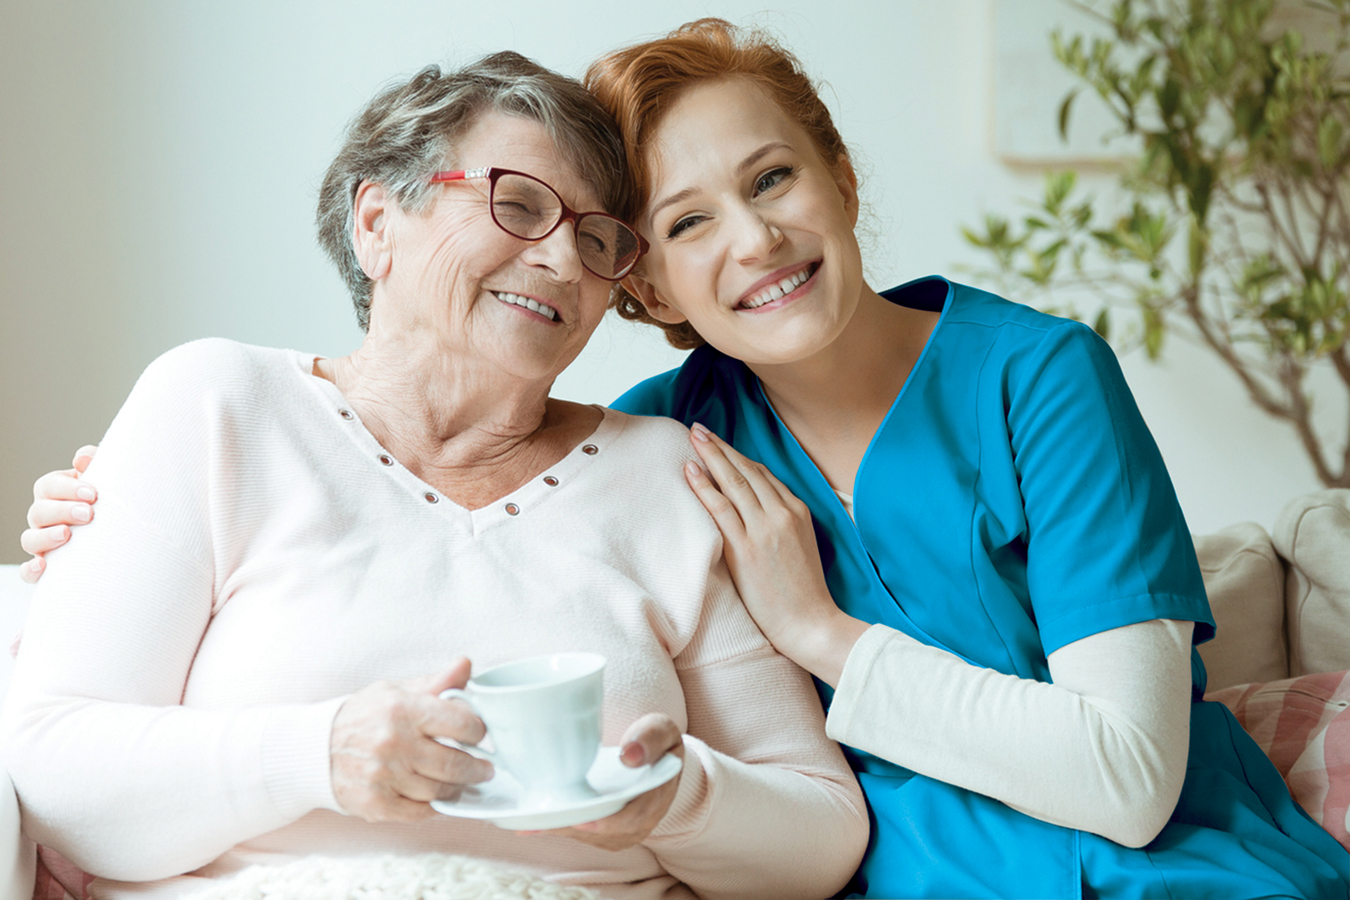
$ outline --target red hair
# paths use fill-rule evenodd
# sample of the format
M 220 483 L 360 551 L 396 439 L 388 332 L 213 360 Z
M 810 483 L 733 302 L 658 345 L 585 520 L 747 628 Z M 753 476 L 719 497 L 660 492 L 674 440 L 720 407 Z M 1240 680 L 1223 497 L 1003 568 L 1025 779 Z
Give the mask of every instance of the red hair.
M 588 69 L 583 83 L 619 123 L 634 189 L 629 192 L 632 207 L 615 212 L 629 221 L 635 221 L 648 200 L 652 176 L 650 163 L 643 152 L 662 119 L 682 92 L 699 82 L 742 76 L 758 86 L 807 132 L 822 160 L 837 174 L 849 164 L 848 151 L 815 87 L 795 56 L 760 31 L 742 31 L 721 18 L 704 18 L 686 24 L 664 37 L 617 50 L 596 61 Z M 657 325 L 665 330 L 668 342 L 680 349 L 691 349 L 705 343 L 689 323 L 667 324 L 652 318 L 637 298 L 623 290 L 616 292 L 615 307 L 623 318 Z

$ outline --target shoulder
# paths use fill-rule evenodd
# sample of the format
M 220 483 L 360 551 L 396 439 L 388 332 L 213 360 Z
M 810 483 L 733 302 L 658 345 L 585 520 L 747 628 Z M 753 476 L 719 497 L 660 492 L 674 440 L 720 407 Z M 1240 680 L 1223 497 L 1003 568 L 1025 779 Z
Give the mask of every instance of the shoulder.
M 635 415 L 670 417 L 687 425 L 699 421 L 718 431 L 720 421 L 735 405 L 734 400 L 745 391 L 749 374 L 743 364 L 708 345 L 693 350 L 681 366 L 643 381 L 620 397 L 613 405 L 616 410 Z
M 133 435 L 145 437 L 178 434 L 177 444 L 210 437 L 227 437 L 241 421 L 258 422 L 263 418 L 295 417 L 287 398 L 295 396 L 297 361 L 303 357 L 292 351 L 258 347 L 218 338 L 198 340 L 173 348 L 154 360 L 142 373 L 111 425 L 103 443 Z
M 997 374 L 1016 382 L 1058 372 L 1066 376 L 1095 374 L 1113 380 L 1119 376 L 1119 365 L 1114 350 L 1092 328 L 1081 322 L 1047 313 L 970 286 L 952 283 L 951 305 L 943 325 L 952 340 L 965 342 L 959 335 L 984 347 L 986 374 Z
M 684 528 L 691 533 L 704 530 L 715 533 L 716 527 L 687 482 L 684 472 L 685 463 L 697 460 L 687 428 L 681 423 L 666 417 L 636 416 L 609 409 L 605 413 L 609 438 L 607 447 L 600 440 L 601 453 L 609 455 L 605 466 L 604 491 L 609 498 L 622 498 L 625 505 L 640 497 L 643 508 L 660 509 L 668 531 Z
M 176 347 L 164 353 L 148 366 L 140 380 L 197 383 L 216 383 L 223 378 L 226 384 L 267 377 L 293 364 L 296 355 L 290 351 L 254 346 L 223 338 L 202 338 Z
M 1011 344 L 1033 347 L 1050 334 L 1076 334 L 1096 336 L 1091 329 L 1079 322 L 1051 314 L 978 288 L 952 282 L 951 306 L 946 315 L 946 324 L 988 329 L 998 334 L 1000 339 Z
M 665 469 L 672 465 L 678 471 L 685 461 L 697 458 L 690 443 L 689 429 L 682 423 L 665 416 L 642 414 L 632 414 L 611 408 L 604 411 L 606 419 L 615 427 L 614 449 L 624 461 L 640 460 L 642 470 Z

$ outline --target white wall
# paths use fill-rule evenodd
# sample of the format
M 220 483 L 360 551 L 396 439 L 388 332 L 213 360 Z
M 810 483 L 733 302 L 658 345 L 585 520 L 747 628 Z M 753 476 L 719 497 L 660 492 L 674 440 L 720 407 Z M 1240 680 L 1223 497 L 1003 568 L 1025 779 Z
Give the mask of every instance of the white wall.
M 769 25 L 827 82 L 826 96 L 857 154 L 881 235 L 870 268 L 878 288 L 976 259 L 958 235 L 958 225 L 978 223 L 985 210 L 1008 211 L 1040 190 L 1039 174 L 999 163 L 991 146 L 993 0 L 871 0 L 846 3 L 788 0 L 767 13 L 755 2 L 502 0 L 486 4 L 424 0 L 234 0 L 230 3 L 130 0 L 107 4 L 54 0 L 45 4 L 9 3 L 0 14 L 0 504 L 0 561 L 22 560 L 15 542 L 34 476 L 64 463 L 79 444 L 99 438 L 143 365 L 172 345 L 207 334 L 337 356 L 356 347 L 360 337 L 342 287 L 313 241 L 311 219 L 316 186 L 349 116 L 383 83 L 429 62 L 462 63 L 494 49 L 511 48 L 573 75 L 600 52 L 706 14 Z M 1193 530 L 1208 531 L 1245 518 L 1270 525 L 1285 499 L 1318 486 L 1294 439 L 1250 407 L 1226 374 L 1198 352 L 1174 344 L 1161 367 L 1128 357 L 1125 370 L 1170 465 Z M 554 392 L 578 400 L 607 402 L 633 382 L 679 362 L 654 332 L 616 321 L 606 325 Z

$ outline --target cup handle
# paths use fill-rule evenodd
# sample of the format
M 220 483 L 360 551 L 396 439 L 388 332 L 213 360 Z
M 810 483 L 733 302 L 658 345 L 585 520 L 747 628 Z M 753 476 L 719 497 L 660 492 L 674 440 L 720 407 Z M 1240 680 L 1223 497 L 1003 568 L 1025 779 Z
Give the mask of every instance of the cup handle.
M 475 745 L 467 745 L 450 738 L 437 737 L 436 740 L 444 745 L 456 748 L 478 758 L 491 762 L 495 766 L 501 765 L 495 754 Z M 473 712 L 481 718 L 481 714 L 470 694 L 462 689 L 452 688 L 440 693 L 439 698 L 445 700 L 460 700 L 470 707 Z

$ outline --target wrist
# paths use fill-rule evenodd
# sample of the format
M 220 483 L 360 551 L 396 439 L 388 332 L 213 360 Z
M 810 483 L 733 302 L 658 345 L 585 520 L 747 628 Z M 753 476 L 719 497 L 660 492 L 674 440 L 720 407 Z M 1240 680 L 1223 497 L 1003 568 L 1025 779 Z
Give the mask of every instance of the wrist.
M 835 608 L 829 615 L 803 625 L 774 642 L 777 649 L 799 666 L 832 687 L 836 687 L 853 646 L 870 625 Z

